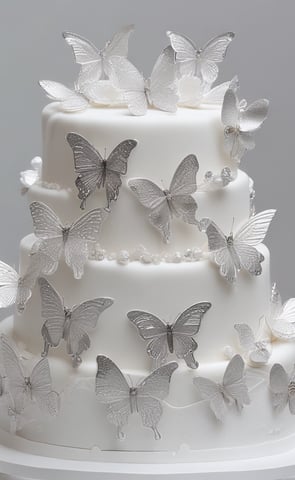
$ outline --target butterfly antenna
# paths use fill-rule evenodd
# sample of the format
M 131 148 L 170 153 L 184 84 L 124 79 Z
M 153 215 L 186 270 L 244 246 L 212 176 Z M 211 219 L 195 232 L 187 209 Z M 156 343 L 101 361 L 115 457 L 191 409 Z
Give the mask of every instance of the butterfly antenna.
M 107 152 L 106 146 L 104 149 L 104 160 L 106 160 L 107 156 L 106 158 Z

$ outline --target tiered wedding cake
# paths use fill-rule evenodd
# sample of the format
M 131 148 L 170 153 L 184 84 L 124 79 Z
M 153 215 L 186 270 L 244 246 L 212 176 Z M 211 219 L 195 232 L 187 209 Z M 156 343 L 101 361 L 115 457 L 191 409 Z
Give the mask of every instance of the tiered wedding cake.
M 42 112 L 43 158 L 33 160 L 33 170 L 22 172 L 21 179 L 29 202 L 34 232 L 23 239 L 20 246 L 20 275 L 1 261 L 0 268 L 0 304 L 3 308 L 15 302 L 17 313 L 2 324 L 1 353 L 1 428 L 28 441 L 29 451 L 45 455 L 56 445 L 55 455 L 62 457 L 74 447 L 76 459 L 91 450 L 92 458 L 102 462 L 112 453 L 112 460 L 132 458 L 132 462 L 193 461 L 244 458 L 275 454 L 289 447 L 295 430 L 294 384 L 292 370 L 295 354 L 294 338 L 295 303 L 292 299 L 282 306 L 276 286 L 271 287 L 268 249 L 262 245 L 275 210 L 255 213 L 253 182 L 239 166 L 243 154 L 254 147 L 254 136 L 267 116 L 268 100 L 259 100 L 251 104 L 238 100 L 238 79 L 213 87 L 217 77 L 218 68 L 234 35 L 229 33 L 216 37 L 199 50 L 184 36 L 168 31 L 170 43 L 157 60 L 150 78 L 147 82 L 126 57 L 131 26 L 121 31 L 100 51 L 82 37 L 68 33 L 63 34 L 81 68 L 74 90 L 47 80 L 39 83 L 54 101 Z

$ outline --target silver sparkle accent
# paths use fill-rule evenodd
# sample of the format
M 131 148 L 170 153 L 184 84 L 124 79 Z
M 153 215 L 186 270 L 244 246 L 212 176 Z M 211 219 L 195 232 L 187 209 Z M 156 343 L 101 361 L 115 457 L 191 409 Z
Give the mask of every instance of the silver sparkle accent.
M 39 283 L 42 309 L 41 308 L 42 317 L 44 321 L 41 331 L 44 342 L 44 348 L 42 356 L 46 358 L 50 347 L 58 347 L 61 341 L 64 340 L 67 347 L 67 353 L 71 356 L 73 367 L 80 365 L 82 361 L 81 354 L 89 348 L 91 343 L 90 339 L 90 335 L 96 327 L 98 319 L 103 312 L 113 304 L 113 299 L 109 298 L 96 298 L 82 303 L 71 308 L 66 307 L 61 296 L 45 278 L 39 278 L 38 283 Z
M 96 395 L 99 402 L 107 405 L 108 409 L 108 413 L 107 417 L 108 421 L 117 427 L 117 434 L 119 439 L 124 439 L 125 435 L 122 429 L 127 425 L 130 414 L 136 413 L 140 414 L 141 419 L 143 426 L 152 429 L 156 441 L 161 438 L 158 428 L 158 424 L 162 415 L 162 401 L 168 396 L 171 377 L 173 373 L 178 367 L 176 362 L 169 363 L 157 369 L 136 386 L 130 386 L 120 369 L 107 357 L 100 355 L 97 358 L 97 369 L 95 389 Z
M 171 235 L 171 220 L 173 216 L 179 217 L 186 223 L 197 225 L 196 214 L 197 204 L 192 195 L 197 189 L 196 177 L 199 168 L 199 164 L 196 156 L 191 154 L 183 159 L 177 168 L 173 176 L 169 189 L 162 189 L 151 180 L 143 179 L 132 179 L 128 181 L 128 185 L 139 201 L 149 212 L 148 218 L 150 222 L 161 234 L 164 241 L 169 242 Z
M 87 198 L 97 189 L 106 188 L 107 206 L 109 209 L 111 201 L 116 201 L 118 197 L 120 188 L 122 183 L 121 176 L 127 174 L 127 164 L 130 154 L 137 144 L 135 140 L 128 139 L 123 141 L 116 146 L 107 158 L 102 157 L 100 153 L 81 135 L 74 133 L 68 133 L 66 138 L 73 151 L 75 168 L 75 171 L 78 175 L 75 183 L 78 189 L 78 198 L 82 201 L 80 206 L 81 210 L 85 208 Z
M 277 363 L 272 366 L 270 373 L 270 382 L 269 386 L 271 395 L 271 399 L 272 405 L 275 410 L 282 411 L 288 404 L 290 413 L 293 415 L 295 414 L 295 387 L 294 389 L 295 381 L 295 366 L 294 366 L 290 376 L 287 373 L 282 365 Z
M 168 349 L 180 359 L 183 359 L 189 368 L 196 369 L 198 364 L 194 357 L 194 352 L 197 348 L 197 344 L 193 338 L 199 331 L 204 314 L 211 308 L 211 303 L 207 302 L 201 302 L 191 306 L 178 316 L 175 322 L 168 327 L 170 333 L 167 337 L 167 329 L 169 324 L 164 322 L 156 316 L 148 312 L 137 310 L 131 311 L 126 314 L 128 318 L 136 327 L 141 338 L 148 341 L 147 350 L 148 355 L 153 359 L 157 366 L 164 364 L 166 362 L 168 354 Z M 170 348 L 173 343 L 173 349 Z
M 22 193 L 26 193 L 32 186 L 40 181 L 42 169 L 42 160 L 41 158 L 37 156 L 32 159 L 30 163 L 31 165 L 31 169 L 24 171 L 20 172 L 20 181 L 22 185 Z
M 202 377 L 196 377 L 192 380 L 195 385 L 204 399 L 209 401 L 209 406 L 217 419 L 222 422 L 224 421 L 228 405 L 234 404 L 239 411 L 246 405 L 250 404 L 249 392 L 244 377 L 244 361 L 240 355 L 235 355 L 228 364 L 221 383 L 216 383 L 209 379 Z

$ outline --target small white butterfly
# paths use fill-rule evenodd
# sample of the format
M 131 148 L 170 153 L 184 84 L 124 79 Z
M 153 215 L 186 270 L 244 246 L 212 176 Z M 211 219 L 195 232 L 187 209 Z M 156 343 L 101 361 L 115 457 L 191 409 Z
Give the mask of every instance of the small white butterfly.
M 15 304 L 18 312 L 22 313 L 24 310 L 28 301 L 31 297 L 34 286 L 42 268 L 42 264 L 37 254 L 32 254 L 30 257 L 30 262 L 28 267 L 23 275 L 19 275 L 15 270 L 4 262 L 0 261 L 0 308 L 5 308 Z
M 269 385 L 271 397 L 272 405 L 275 410 L 283 410 L 288 404 L 291 415 L 295 415 L 295 366 L 289 378 L 285 370 L 281 364 L 276 363 L 272 367 L 270 373 L 270 385 Z
M 81 65 L 81 69 L 78 82 L 80 86 L 91 83 L 93 83 L 111 76 L 112 70 L 112 66 L 110 63 L 110 59 L 112 56 L 127 57 L 128 53 L 128 43 L 130 34 L 134 31 L 134 25 L 128 25 L 115 34 L 111 40 L 107 42 L 101 50 L 97 49 L 92 43 L 83 37 L 74 33 L 64 32 L 63 36 L 68 45 L 72 48 L 76 63 Z
M 95 329 L 99 317 L 102 312 L 113 304 L 113 300 L 109 298 L 97 298 L 89 300 L 71 308 L 65 306 L 63 300 L 58 293 L 45 278 L 39 278 L 38 283 L 39 283 L 41 299 L 41 314 L 44 321 L 41 332 L 44 342 L 44 350 L 41 356 L 47 356 L 50 347 L 57 347 L 63 338 L 67 345 L 67 352 L 72 358 L 73 367 L 75 367 L 82 363 L 81 354 L 90 347 L 90 333 Z
M 224 421 L 227 409 L 227 404 L 231 405 L 234 404 L 240 410 L 246 405 L 250 403 L 248 388 L 245 382 L 244 375 L 244 361 L 240 355 L 235 355 L 228 364 L 223 377 L 222 383 L 216 383 L 209 379 L 202 377 L 197 377 L 193 379 L 193 382 L 200 392 L 203 399 L 208 400 L 211 409 L 219 421 Z
M 55 101 L 60 102 L 60 108 L 66 112 L 71 112 L 80 111 L 88 108 L 90 101 L 83 92 L 82 92 L 79 87 L 77 83 L 73 89 L 69 88 L 62 84 L 58 82 L 47 80 L 40 80 L 39 84 L 49 98 Z
M 169 363 L 157 369 L 136 386 L 130 386 L 120 369 L 107 357 L 101 355 L 97 356 L 97 364 L 96 385 L 95 389 L 98 400 L 102 403 L 107 405 L 107 417 L 108 421 L 116 426 L 119 440 L 125 437 L 122 429 L 127 425 L 130 414 L 135 413 L 140 414 L 143 426 L 153 429 L 155 440 L 159 440 L 161 437 L 157 427 L 163 412 L 161 401 L 168 397 L 171 377 L 173 373 L 178 367 L 176 362 Z
M 174 52 L 171 47 L 167 47 L 161 54 L 157 60 L 152 71 L 151 76 L 147 81 L 143 76 L 131 62 L 123 57 L 111 57 L 110 62 L 113 72 L 111 78 L 114 86 L 122 90 L 126 102 L 130 112 L 134 115 L 145 115 L 149 105 L 161 110 L 169 112 L 176 112 L 178 99 L 176 81 L 176 68 L 174 60 Z
M 77 279 L 81 278 L 84 271 L 84 267 L 89 255 L 89 247 L 98 241 L 101 225 L 108 215 L 109 212 L 105 209 L 100 208 L 92 210 L 79 218 L 70 225 L 64 226 L 56 214 L 44 203 L 36 201 L 30 204 L 30 209 L 33 221 L 34 230 L 37 240 L 33 246 L 33 251 L 37 252 L 42 260 L 42 273 L 46 275 L 52 274 L 56 271 L 60 259 L 63 254 L 67 265 L 73 270 L 74 276 Z
M 199 164 L 196 156 L 191 154 L 183 159 L 177 168 L 173 176 L 169 189 L 162 189 L 151 180 L 143 179 L 132 179 L 128 181 L 128 185 L 141 204 L 150 211 L 148 218 L 152 225 L 160 231 L 165 242 L 169 242 L 171 235 L 171 220 L 173 216 L 181 218 L 186 223 L 197 225 L 196 214 L 197 204 L 192 195 L 197 189 L 197 185 L 196 176 L 199 168 Z
M 24 171 L 20 172 L 20 181 L 23 187 L 23 194 L 27 191 L 35 184 L 39 181 L 41 177 L 42 165 L 42 159 L 39 157 L 34 157 L 31 161 L 31 169 Z
M 205 83 L 211 85 L 216 79 L 218 75 L 218 64 L 224 60 L 227 49 L 234 37 L 234 33 L 230 32 L 212 38 L 209 42 L 205 44 L 203 48 L 198 49 L 192 41 L 188 37 L 169 31 L 167 33 L 172 47 L 176 53 L 176 60 L 180 65 L 180 70 L 183 75 L 188 75 L 192 76 L 196 75 Z
M 240 344 L 245 354 L 247 362 L 252 366 L 259 366 L 267 364 L 269 359 L 271 355 L 271 344 L 269 339 L 266 333 L 266 329 L 261 324 L 260 333 L 259 331 L 256 337 L 255 337 L 254 333 L 250 326 L 244 323 L 245 324 L 235 324 L 234 327 L 238 334 Z
M 211 303 L 207 302 L 201 302 L 191 306 L 179 315 L 173 324 L 166 323 L 154 315 L 147 312 L 136 310 L 127 313 L 128 318 L 137 328 L 141 338 L 148 341 L 147 352 L 149 356 L 153 359 L 157 366 L 164 364 L 166 362 L 168 354 L 174 354 L 180 359 L 184 359 L 188 367 L 194 369 L 198 368 L 198 363 L 194 357 L 194 353 L 198 346 L 193 337 L 197 334 L 200 328 L 202 319 L 204 315 L 211 307 Z
M 205 232 L 208 238 L 208 246 L 210 254 L 210 258 L 220 267 L 220 272 L 231 284 L 236 281 L 238 272 L 243 269 L 253 275 L 260 275 L 262 271 L 261 263 L 264 259 L 263 255 L 255 248 L 257 246 L 263 242 L 271 221 L 276 211 L 270 209 L 259 213 L 252 217 L 246 222 L 242 226 L 235 235 L 231 232 L 227 237 L 216 224 L 211 219 L 202 219 L 199 223 L 199 227 L 201 231 Z
M 242 106 L 238 99 L 236 92 L 230 88 L 225 92 L 221 116 L 224 127 L 225 148 L 236 162 L 240 162 L 241 159 L 246 150 L 250 150 L 255 147 L 254 134 L 261 126 L 265 120 L 267 116 L 269 105 L 269 101 L 265 99 L 261 99 L 254 102 L 247 107 L 244 101 Z
M 9 392 L 17 408 L 18 415 L 20 415 L 27 405 L 32 403 L 36 403 L 42 411 L 54 416 L 58 414 L 60 401 L 58 393 L 52 390 L 52 382 L 48 360 L 45 358 L 41 359 L 34 367 L 29 377 L 25 374 L 18 355 L 11 346 L 10 342 L 6 336 L 2 334 L 1 339 L 1 353 L 3 365 L 6 375 Z
M 109 207 L 111 201 L 116 201 L 119 194 L 119 189 L 122 183 L 121 176 L 127 174 L 127 163 L 132 150 L 136 147 L 137 143 L 135 140 L 128 139 L 121 142 L 116 146 L 107 158 L 102 157 L 100 153 L 81 135 L 74 133 L 69 133 L 66 138 L 73 151 L 74 156 L 75 170 L 78 175 L 75 183 L 79 191 L 78 198 L 82 200 L 80 209 L 84 209 L 87 197 L 97 188 L 106 187 L 107 205 Z
M 295 298 L 288 299 L 283 305 L 276 283 L 274 283 L 272 288 L 271 303 L 271 311 L 270 318 L 268 323 L 273 335 L 277 338 L 288 340 L 295 340 Z

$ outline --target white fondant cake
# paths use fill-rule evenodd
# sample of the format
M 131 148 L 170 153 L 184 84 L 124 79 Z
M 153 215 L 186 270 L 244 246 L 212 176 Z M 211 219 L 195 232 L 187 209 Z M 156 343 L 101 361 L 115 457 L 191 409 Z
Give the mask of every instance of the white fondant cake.
M 1 342 L 2 408 L 0 416 L 0 427 L 30 442 L 35 453 L 51 455 L 50 446 L 60 447 L 59 458 L 75 447 L 75 458 L 82 458 L 87 449 L 97 461 L 106 461 L 112 451 L 112 461 L 129 461 L 145 463 L 228 460 L 278 454 L 294 442 L 295 424 L 291 402 L 294 378 L 288 376 L 294 362 L 295 344 L 284 340 L 295 338 L 293 302 L 282 307 L 276 288 L 271 291 L 269 251 L 262 243 L 274 213 L 270 210 L 257 215 L 253 212 L 253 182 L 238 166 L 243 153 L 254 146 L 253 135 L 265 119 L 268 103 L 262 99 L 248 107 L 236 97 L 237 85 L 229 84 L 222 107 L 219 97 L 226 87 L 214 91 L 205 60 L 198 60 L 196 74 L 202 95 L 216 105 L 174 109 L 175 86 L 170 77 L 181 57 L 177 49 L 177 35 L 169 32 L 174 57 L 165 49 L 145 91 L 136 93 L 138 102 L 150 102 L 145 116 L 130 115 L 127 108 L 134 112 L 133 98 L 121 76 L 131 68 L 123 53 L 108 63 L 108 76 L 117 88 L 120 83 L 125 106 L 99 107 L 86 95 L 85 74 L 95 84 L 92 76 L 99 60 L 88 71 L 75 48 L 86 40 L 72 34 L 64 34 L 82 68 L 79 88 L 70 93 L 61 86 L 58 94 L 52 93 L 57 84 L 46 88 L 47 94 L 61 102 L 48 105 L 42 115 L 43 137 L 42 171 L 22 172 L 22 183 L 26 187 L 35 231 L 20 242 L 20 275 L 2 262 L 0 266 L 0 307 L 16 302 L 18 312 L 4 322 Z M 290 327 L 274 339 L 273 323 L 278 319 Z M 271 366 L 276 363 L 282 364 L 287 372 L 282 380 Z M 233 34 L 225 34 L 211 42 L 225 41 L 224 54 Z M 153 78 L 157 75 L 168 83 L 162 91 Z M 129 180 L 135 178 L 139 189 L 131 191 Z M 170 242 L 162 241 L 168 228 Z M 74 145 L 69 140 L 68 133 L 74 134 Z M 122 63 L 122 71 L 116 69 Z

